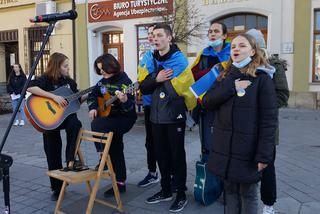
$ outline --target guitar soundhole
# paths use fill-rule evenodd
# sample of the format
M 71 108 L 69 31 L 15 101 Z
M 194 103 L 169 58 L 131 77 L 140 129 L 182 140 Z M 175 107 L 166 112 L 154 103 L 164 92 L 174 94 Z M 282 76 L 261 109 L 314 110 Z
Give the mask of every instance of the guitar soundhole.
M 56 112 L 51 105 L 49 101 L 46 101 L 47 106 L 50 111 L 54 114 L 56 114 Z

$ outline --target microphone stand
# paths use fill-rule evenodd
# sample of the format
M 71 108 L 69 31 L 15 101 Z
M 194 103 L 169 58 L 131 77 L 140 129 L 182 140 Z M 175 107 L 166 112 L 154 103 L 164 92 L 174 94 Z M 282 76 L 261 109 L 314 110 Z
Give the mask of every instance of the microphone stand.
M 56 21 L 51 21 L 46 31 L 45 37 L 43 41 L 39 52 L 37 55 L 36 59 L 33 63 L 29 76 L 23 88 L 16 108 L 14 111 L 8 126 L 2 140 L 0 147 L 0 171 L 2 171 L 4 199 L 5 207 L 4 214 L 9 214 L 11 213 L 10 206 L 10 199 L 9 194 L 10 190 L 9 173 L 9 169 L 12 165 L 13 161 L 12 157 L 9 156 L 1 153 L 12 126 L 14 120 L 22 102 L 24 99 L 28 85 L 31 80 L 31 79 L 35 72 L 35 70 L 43 54 L 45 47 L 48 42 L 52 32 L 55 26 Z

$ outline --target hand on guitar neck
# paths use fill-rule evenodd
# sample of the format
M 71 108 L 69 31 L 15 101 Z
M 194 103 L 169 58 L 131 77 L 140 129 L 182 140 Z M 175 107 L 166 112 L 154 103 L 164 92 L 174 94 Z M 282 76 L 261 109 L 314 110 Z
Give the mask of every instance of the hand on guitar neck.
M 116 92 L 115 90 L 115 97 L 116 95 L 117 99 L 121 100 L 119 101 L 123 103 L 127 102 L 128 98 L 126 93 L 120 92 L 122 91 L 117 90 Z M 97 117 L 98 113 L 99 112 L 95 109 L 93 109 L 89 111 L 89 118 L 92 120 Z

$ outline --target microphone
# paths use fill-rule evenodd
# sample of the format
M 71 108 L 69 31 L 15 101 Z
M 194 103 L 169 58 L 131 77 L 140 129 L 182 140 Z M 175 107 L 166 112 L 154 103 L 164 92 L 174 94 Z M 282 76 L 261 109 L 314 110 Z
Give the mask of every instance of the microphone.
M 30 18 L 30 22 L 34 23 L 43 22 L 47 22 L 56 21 L 60 20 L 69 19 L 73 20 L 77 18 L 77 12 L 73 10 L 69 10 L 68 12 L 58 13 L 48 14 L 37 16 L 33 17 L 35 18 Z

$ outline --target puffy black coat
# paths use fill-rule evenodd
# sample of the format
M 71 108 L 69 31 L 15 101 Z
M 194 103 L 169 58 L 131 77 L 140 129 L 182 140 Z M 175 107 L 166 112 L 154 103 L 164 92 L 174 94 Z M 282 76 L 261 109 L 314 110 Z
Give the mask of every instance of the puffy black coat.
M 206 94 L 203 99 L 203 104 L 206 109 L 216 111 L 213 135 L 213 143 L 209 157 L 208 166 L 215 174 L 231 182 L 242 183 L 254 183 L 260 181 L 261 173 L 257 169 L 257 163 L 268 163 L 272 161 L 278 113 L 274 86 L 271 78 L 264 72 L 257 71 L 257 77 L 247 76 L 243 74 L 236 68 L 232 66 L 230 72 L 221 82 L 217 81 L 213 86 Z M 239 78 L 242 80 L 249 80 L 253 83 L 246 89 L 246 94 L 242 97 L 237 96 L 234 81 Z

